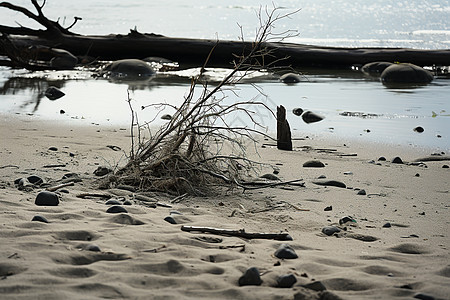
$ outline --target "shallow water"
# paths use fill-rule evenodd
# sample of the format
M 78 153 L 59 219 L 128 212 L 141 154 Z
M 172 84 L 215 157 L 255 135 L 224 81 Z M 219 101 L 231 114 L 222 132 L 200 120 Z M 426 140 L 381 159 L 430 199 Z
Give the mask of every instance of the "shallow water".
M 423 147 L 428 146 L 438 150 L 448 151 L 450 147 L 450 80 L 439 77 L 428 86 L 400 89 L 388 89 L 377 80 L 366 77 L 357 71 L 315 70 L 301 70 L 304 74 L 304 81 L 296 85 L 283 85 L 275 76 L 267 75 L 252 79 L 266 96 L 262 95 L 248 82 L 234 86 L 240 98 L 229 92 L 225 102 L 251 99 L 255 96 L 273 109 L 282 104 L 288 109 L 288 119 L 295 134 L 300 136 L 311 135 L 328 135 L 339 138 L 382 142 Z M 303 8 L 298 13 L 277 23 L 277 33 L 291 28 L 300 34 L 290 40 L 296 42 L 332 46 L 379 46 L 383 47 L 448 48 L 450 44 L 450 1 L 444 1 L 360 1 L 277 1 L 281 14 Z M 182 101 L 189 88 L 189 72 L 185 71 L 168 75 L 161 74 L 147 82 L 134 84 L 111 82 L 104 79 L 91 79 L 90 74 L 71 72 L 67 73 L 29 74 L 25 71 L 0 68 L 0 113 L 32 113 L 43 118 L 66 120 L 76 119 L 80 122 L 126 124 L 130 123 L 130 112 L 126 100 L 129 89 L 136 110 L 140 112 L 140 121 L 154 119 L 154 113 L 149 110 L 140 111 L 140 106 L 165 101 L 176 104 Z M 70 24 L 73 16 L 80 16 L 84 18 L 75 26 L 74 31 L 85 34 L 127 33 L 129 29 L 135 27 L 142 32 L 153 32 L 171 36 L 206 38 L 237 39 L 240 33 L 238 23 L 242 25 L 245 38 L 249 39 L 253 36 L 258 23 L 255 13 L 261 5 L 273 6 L 271 1 L 246 1 L 244 6 L 235 1 L 228 1 L 226 5 L 219 1 L 173 1 L 169 3 L 160 1 L 94 1 L 81 0 L 61 5 L 60 1 L 48 1 L 44 11 L 52 18 L 61 17 L 61 23 Z M 297 106 L 326 116 L 324 121 L 308 125 L 290 111 Z M 67 96 L 52 102 L 42 94 L 49 85 L 57 86 L 65 92 Z M 14 13 L 2 11 L 2 23 L 14 25 L 15 19 L 25 26 L 34 24 Z M 272 130 L 276 126 L 266 111 L 258 109 L 261 124 Z M 378 115 L 368 118 L 340 115 L 346 111 Z M 213 70 L 209 73 L 214 77 L 223 76 L 223 70 Z M 13 3 L 30 7 L 29 0 L 20 0 Z M 421 126 L 426 130 L 420 134 L 412 130 L 417 126 Z M 233 122 L 247 122 L 238 116 Z

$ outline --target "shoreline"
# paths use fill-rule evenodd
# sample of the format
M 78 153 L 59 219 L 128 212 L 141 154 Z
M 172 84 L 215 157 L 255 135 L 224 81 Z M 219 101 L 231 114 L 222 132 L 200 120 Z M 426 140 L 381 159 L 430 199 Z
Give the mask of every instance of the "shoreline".
M 409 299 L 420 294 L 443 300 L 450 292 L 448 197 L 449 192 L 448 169 L 441 168 L 450 161 L 431 161 L 422 166 L 389 163 L 395 155 L 407 162 L 425 155 L 416 149 L 388 148 L 339 140 L 294 140 L 295 151 L 285 152 L 268 145 L 257 144 L 257 153 L 249 152 L 250 157 L 278 166 L 281 180 L 303 179 L 305 187 L 291 186 L 243 192 L 236 190 L 210 197 L 186 197 L 172 204 L 173 196 L 153 192 L 151 197 L 172 207 L 148 207 L 123 189 L 114 199 L 128 199 L 132 205 L 122 205 L 129 213 L 115 214 L 107 213 L 106 199 L 84 199 L 76 196 L 82 193 L 119 193 L 115 190 L 98 190 L 98 178 L 91 173 L 99 166 L 112 166 L 123 163 L 130 144 L 127 126 L 86 125 L 45 120 L 32 116 L 11 116 L 0 114 L 0 206 L 2 210 L 0 241 L 0 289 L 7 298 L 86 299 L 110 298 L 125 299 L 145 299 L 149 297 L 171 299 L 318 299 L 326 296 L 330 299 Z M 61 193 L 59 206 L 35 206 L 34 201 L 41 187 L 22 192 L 12 184 L 15 179 L 36 174 L 48 181 L 58 180 L 68 172 L 78 173 L 82 180 Z M 287 242 L 184 232 L 180 230 L 181 225 L 221 228 L 266 233 L 288 232 L 294 240 Z M 238 286 L 238 280 L 247 269 L 257 266 L 263 282 L 260 286 Z M 279 259 L 273 253 L 284 243 L 290 244 L 298 255 L 297 259 Z M 320 176 L 346 183 L 346 188 L 316 185 L 312 182 Z M 293 275 L 297 282 L 290 288 L 277 288 L 277 281 L 281 275 Z M 302 165 L 309 160 L 319 160 L 325 164 L 325 168 L 306 168 Z M 341 227 L 341 233 L 328 236 L 321 232 L 327 226 Z M 349 215 L 357 222 L 341 226 L 338 221 Z M 50 223 L 30 221 L 36 214 L 45 217 Z M 178 224 L 171 224 L 163 220 L 170 215 Z M 261 168 L 261 174 L 271 172 L 271 168 Z M 107 145 L 119 146 L 122 151 L 115 151 Z M 383 155 L 388 161 L 376 161 Z M 357 194 L 363 188 L 367 195 Z M 61 165 L 47 169 L 45 165 Z M 170 214 L 176 211 L 183 215 Z

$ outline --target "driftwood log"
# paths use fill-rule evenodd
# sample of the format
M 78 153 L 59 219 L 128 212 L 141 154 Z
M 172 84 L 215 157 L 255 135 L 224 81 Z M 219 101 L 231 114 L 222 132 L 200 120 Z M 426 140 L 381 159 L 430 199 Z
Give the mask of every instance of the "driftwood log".
M 292 150 L 292 143 L 290 127 L 288 122 L 286 118 L 286 110 L 284 106 L 280 105 L 281 106 L 277 106 L 277 148 L 281 150 L 293 151 Z
M 178 62 L 181 67 L 188 66 L 202 66 L 210 53 L 211 49 L 215 48 L 209 59 L 208 66 L 213 67 L 230 67 L 236 57 L 240 57 L 252 49 L 252 42 L 232 41 L 221 41 L 201 39 L 173 38 L 155 34 L 144 34 L 133 30 L 127 35 L 115 34 L 104 36 L 86 36 L 75 34 L 69 30 L 82 18 L 76 17 L 71 26 L 64 28 L 57 22 L 47 19 L 41 11 L 45 3 L 40 6 L 36 0 L 30 0 L 38 13 L 33 13 L 25 8 L 5 2 L 0 2 L 0 9 L 5 8 L 21 13 L 34 20 L 46 28 L 45 30 L 38 30 L 22 27 L 12 27 L 0 25 L 0 33 L 6 37 L 19 49 L 35 45 L 39 45 L 66 50 L 77 56 L 89 56 L 102 60 L 115 60 L 129 58 L 143 58 L 151 56 L 161 57 Z M 437 65 L 446 66 L 450 65 L 450 49 L 434 50 L 423 50 L 399 48 L 355 48 L 325 47 L 288 43 L 268 43 L 263 45 L 270 55 L 265 58 L 264 64 L 276 62 L 283 67 L 289 66 L 294 68 L 307 66 L 320 67 L 345 67 L 377 61 L 402 62 L 407 62 L 422 66 L 430 66 Z M 0 43 L 0 55 L 7 55 L 5 46 Z
M 184 226 L 184 224 L 181 228 L 182 231 L 191 232 L 198 232 L 209 233 L 218 235 L 231 236 L 239 237 L 247 239 L 271 239 L 283 241 L 289 241 L 293 238 L 287 233 L 251 233 L 247 232 L 243 229 L 238 230 L 234 230 L 215 228 L 210 227 L 188 226 Z

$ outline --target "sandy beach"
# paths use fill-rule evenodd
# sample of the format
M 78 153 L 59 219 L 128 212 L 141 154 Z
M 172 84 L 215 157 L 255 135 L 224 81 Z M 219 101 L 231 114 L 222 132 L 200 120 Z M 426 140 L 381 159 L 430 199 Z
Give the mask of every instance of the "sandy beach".
M 128 126 L 78 125 L 82 121 L 64 122 L 45 121 L 33 116 L 0 115 L 0 299 L 317 299 L 450 299 L 449 179 L 448 153 L 431 156 L 432 150 L 309 138 L 294 141 L 294 152 L 279 151 L 266 140 L 256 145 L 257 153 L 249 154 L 252 159 L 271 164 L 279 169 L 278 177 L 284 181 L 303 179 L 304 186 L 293 185 L 243 191 L 237 188 L 212 197 L 185 197 L 177 199 L 171 195 L 156 193 L 143 195 L 122 189 L 99 190 L 99 178 L 92 173 L 100 166 L 115 168 L 125 163 L 130 144 Z M 289 233 L 293 240 L 253 239 L 207 233 L 181 231 L 181 226 L 199 226 L 235 230 L 243 229 L 249 233 Z M 56 189 L 60 203 L 56 206 L 39 206 L 34 203 L 39 192 L 63 183 L 63 176 L 75 173 L 78 179 L 71 185 Z M 240 277 L 251 267 L 257 268 L 262 284 L 239 286 Z M 26 185 L 20 189 L 13 181 L 34 175 L 44 179 L 44 186 Z M 120 201 L 128 213 L 108 213 L 107 199 Z M 275 252 L 284 244 L 299 257 L 290 259 L 277 257 Z M 303 167 L 304 163 L 313 160 L 321 161 L 325 167 Z M 271 168 L 263 168 L 260 175 L 273 172 Z M 390 162 L 398 156 L 404 162 L 400 164 Z M 101 194 L 110 197 L 90 197 L 85 194 Z M 341 230 L 329 236 L 322 231 Z M 176 224 L 166 222 L 170 215 Z M 333 181 L 346 187 L 333 186 Z

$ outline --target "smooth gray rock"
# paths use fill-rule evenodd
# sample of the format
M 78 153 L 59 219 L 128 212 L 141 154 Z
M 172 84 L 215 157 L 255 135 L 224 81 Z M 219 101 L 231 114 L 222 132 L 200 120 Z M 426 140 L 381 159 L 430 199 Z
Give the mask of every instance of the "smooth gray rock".
M 327 236 L 331 236 L 335 233 L 337 233 L 341 231 L 338 227 L 334 226 L 327 226 L 322 229 L 322 233 L 326 234 Z
M 365 64 L 361 69 L 362 72 L 368 75 L 373 76 L 380 76 L 383 71 L 388 67 L 392 65 L 394 63 L 388 62 L 380 61 L 378 62 L 373 62 Z
M 38 194 L 35 200 L 35 205 L 42 206 L 57 206 L 59 203 L 59 196 L 55 193 L 47 191 L 43 191 L 39 193 Z
M 324 117 L 315 113 L 310 111 L 307 111 L 303 113 L 302 116 L 303 121 L 308 124 L 318 122 L 323 120 L 324 118 Z
M 309 283 L 305 285 L 302 286 L 305 287 L 305 288 L 317 291 L 322 291 L 326 290 L 326 288 L 322 282 L 318 281 L 314 281 L 314 282 Z
M 305 162 L 303 165 L 303 167 L 316 168 L 321 168 L 325 167 L 325 164 L 318 160 L 312 160 Z
M 297 281 L 296 277 L 292 274 L 285 274 L 287 275 L 282 275 L 277 278 L 277 286 L 281 288 L 291 288 Z
M 316 180 L 318 181 L 313 181 L 312 183 L 317 185 L 326 186 L 332 186 L 342 188 L 346 188 L 346 184 L 340 181 L 332 180 Z
M 258 285 L 258 286 L 262 284 L 262 280 L 261 279 L 259 270 L 255 267 L 250 267 L 252 268 L 247 269 L 243 275 L 239 278 L 238 282 L 239 286 Z
M 45 217 L 38 215 L 37 215 L 33 217 L 31 221 L 36 221 L 45 223 L 49 223 L 49 222 Z
M 123 207 L 118 205 L 115 205 L 110 207 L 105 211 L 108 213 L 128 213 L 128 211 L 124 208 Z
M 290 84 L 297 83 L 301 81 L 301 77 L 297 74 L 293 73 L 285 73 L 287 74 L 283 74 L 280 78 L 280 81 L 286 84 Z
M 391 163 L 399 164 L 403 164 L 404 163 L 400 157 L 396 157 L 392 159 Z
M 298 258 L 298 256 L 295 251 L 290 245 L 286 244 L 283 244 L 275 251 L 274 255 L 278 258 L 283 259 L 294 259 Z
M 431 82 L 434 78 L 432 73 L 416 65 L 405 63 L 399 64 L 393 64 L 384 70 L 381 75 L 381 79 L 384 84 L 426 84 Z
M 301 108 L 294 108 L 292 112 L 293 112 L 293 114 L 297 116 L 301 116 L 301 114 L 305 111 Z
M 156 73 L 154 69 L 149 64 L 144 61 L 137 59 L 125 59 L 121 60 L 118 60 L 110 64 L 103 69 L 103 74 L 105 74 L 112 78 L 117 79 L 129 79 L 133 80 L 140 79 L 146 79 L 152 76 Z
M 50 86 L 50 87 L 49 86 L 45 92 L 45 96 L 49 99 L 52 100 L 56 100 L 64 96 L 66 94 L 56 87 L 52 86 Z

